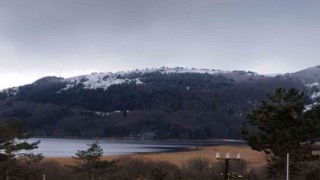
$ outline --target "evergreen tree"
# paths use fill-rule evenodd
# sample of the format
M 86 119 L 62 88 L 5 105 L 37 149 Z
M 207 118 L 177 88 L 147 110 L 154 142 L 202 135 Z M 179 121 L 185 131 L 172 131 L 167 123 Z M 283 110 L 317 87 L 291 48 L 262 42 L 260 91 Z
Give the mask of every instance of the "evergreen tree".
M 286 154 L 290 153 L 290 163 L 291 175 L 296 174 L 299 169 L 299 162 L 313 159 L 315 157 L 312 153 L 311 145 L 313 144 L 313 139 L 319 136 L 320 125 L 320 121 L 309 116 L 309 118 L 304 115 L 303 93 L 301 93 L 295 89 L 286 90 L 281 88 L 277 88 L 274 93 L 268 95 L 269 101 L 261 101 L 260 106 L 247 115 L 248 122 L 256 128 L 254 129 L 250 129 L 246 127 L 241 127 L 241 134 L 243 138 L 252 149 L 259 151 L 263 151 L 267 154 L 268 166 L 267 165 L 269 177 L 273 177 L 278 178 L 285 175 L 286 158 Z
M 101 158 L 103 154 L 103 149 L 98 145 L 100 144 L 96 141 L 91 144 L 88 144 L 89 148 L 86 150 L 78 150 L 76 153 L 76 157 L 72 157 L 75 159 L 81 162 L 74 166 L 66 166 L 74 170 L 75 173 L 82 173 L 84 172 L 91 177 L 91 180 L 93 180 L 97 177 L 105 175 L 108 173 L 112 173 L 117 170 L 119 169 L 119 168 L 118 164 L 119 160 L 114 160 L 110 161 L 106 160 L 101 160 Z
M 32 170 L 23 164 L 29 164 L 34 163 L 39 161 L 43 158 L 41 154 L 34 154 L 27 151 L 37 149 L 40 142 L 41 141 L 33 142 L 26 141 L 34 135 L 30 133 L 25 133 L 23 128 L 24 126 L 22 122 L 16 119 L 9 119 L 0 125 L 0 172 L 7 180 L 15 178 L 16 179 L 22 178 L 27 180 L 26 176 L 31 178 L 32 174 L 37 174 Z

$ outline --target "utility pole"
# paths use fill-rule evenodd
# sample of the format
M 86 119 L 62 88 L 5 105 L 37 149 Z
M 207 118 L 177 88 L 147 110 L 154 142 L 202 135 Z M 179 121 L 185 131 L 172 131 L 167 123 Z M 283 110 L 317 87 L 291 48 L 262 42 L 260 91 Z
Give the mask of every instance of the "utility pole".
M 240 161 L 241 155 L 239 152 L 236 157 L 237 158 L 232 158 L 230 154 L 231 153 L 226 153 L 225 157 L 221 157 L 220 154 L 221 153 L 216 153 L 216 159 L 219 160 L 224 160 L 225 162 L 224 178 L 224 180 L 228 180 L 229 174 L 229 161 L 231 160 L 235 160 Z

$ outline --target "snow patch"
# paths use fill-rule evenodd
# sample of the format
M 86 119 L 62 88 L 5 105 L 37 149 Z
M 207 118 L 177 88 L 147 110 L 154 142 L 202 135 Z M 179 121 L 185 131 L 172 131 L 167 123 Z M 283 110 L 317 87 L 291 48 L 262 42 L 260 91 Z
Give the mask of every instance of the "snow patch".
M 138 76 L 149 73 L 153 73 L 158 72 L 163 74 L 180 73 L 194 73 L 209 74 L 226 73 L 230 73 L 227 71 L 213 70 L 205 69 L 201 69 L 191 68 L 193 69 L 179 67 L 171 68 L 163 67 L 161 68 L 148 68 L 141 70 L 136 69 L 136 70 L 126 72 L 122 71 L 114 73 L 109 72 L 107 73 L 93 73 L 86 75 L 78 76 L 65 79 L 69 83 L 61 91 L 67 90 L 81 84 L 83 85 L 85 89 L 97 89 L 99 88 L 106 89 L 112 85 L 127 83 L 144 84 L 138 77 Z
M 315 103 L 306 105 L 305 106 L 304 112 L 311 110 L 312 108 L 320 104 L 316 102 Z
M 275 77 L 283 75 L 281 74 L 263 74 L 263 76 L 268 77 Z
M 320 84 L 317 82 L 316 83 L 308 84 L 305 85 L 310 88 L 315 87 L 319 87 Z
M 93 74 L 79 76 L 66 79 L 68 83 L 65 88 L 61 90 L 66 90 L 70 88 L 74 87 L 80 84 L 82 84 L 83 85 L 85 89 L 97 89 L 99 88 L 106 89 L 112 85 L 135 82 L 136 84 L 140 84 L 144 83 L 139 80 L 141 79 L 135 78 L 131 79 L 126 77 L 128 76 L 124 73 L 91 73 Z
M 316 99 L 316 98 L 320 97 L 320 92 L 314 92 L 311 96 L 310 98 L 312 99 Z
M 93 113 L 98 116 L 102 117 L 106 117 L 109 116 L 113 114 L 114 114 L 126 113 L 124 112 L 129 113 L 131 112 L 129 110 L 123 111 L 116 110 L 112 112 L 108 112 L 94 111 L 82 110 L 83 113 Z
M 129 74 L 132 73 L 138 73 L 142 74 L 158 72 L 165 74 L 176 73 L 194 73 L 209 74 L 226 73 L 231 73 L 228 71 L 224 71 L 212 69 L 206 69 L 188 68 L 178 67 L 170 68 L 166 67 L 163 67 L 159 68 L 148 68 L 141 70 L 128 71 L 127 73 Z

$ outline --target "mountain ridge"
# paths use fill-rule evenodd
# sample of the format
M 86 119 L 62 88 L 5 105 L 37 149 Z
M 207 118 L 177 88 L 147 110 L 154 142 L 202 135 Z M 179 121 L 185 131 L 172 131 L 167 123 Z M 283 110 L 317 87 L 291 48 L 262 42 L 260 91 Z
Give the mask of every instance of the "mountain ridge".
M 236 70 L 230 71 L 226 71 L 214 69 L 196 68 L 173 67 L 150 68 L 132 70 L 128 71 L 108 72 L 94 72 L 89 74 L 79 75 L 71 77 L 66 78 L 54 76 L 51 76 L 43 77 L 39 79 L 32 83 L 30 84 L 33 84 L 40 80 L 48 78 L 55 78 L 66 81 L 72 82 L 77 81 L 74 79 L 78 79 L 95 76 L 124 76 L 130 74 L 142 74 L 158 72 L 165 73 L 197 73 L 220 74 L 225 74 L 223 75 L 235 73 L 237 72 L 243 74 L 259 76 L 273 77 L 278 76 L 297 76 L 295 77 L 304 76 L 304 77 L 300 78 L 306 83 L 317 80 L 320 76 L 319 70 L 320 66 L 320 65 L 317 66 L 311 67 L 295 72 L 290 73 L 286 73 L 280 74 L 282 73 L 275 74 L 269 75 L 271 74 L 261 74 L 251 71 Z M 10 89 L 18 88 L 25 85 L 29 85 L 27 84 L 26 84 L 18 86 L 1 89 L 0 92 L 7 91 Z M 311 75 L 315 76 L 317 77 L 311 77 L 313 76 Z M 96 88 L 100 88 L 99 86 Z
M 113 73 L 114 72 L 94 72 L 90 74 L 80 75 L 72 77 L 66 78 L 54 76 L 51 76 L 43 77 L 39 79 L 32 83 L 31 84 L 35 85 L 40 82 L 45 80 L 46 81 L 52 81 L 56 82 L 60 79 L 60 82 L 68 82 L 69 86 L 73 86 L 69 84 L 79 84 L 80 82 L 84 83 L 86 79 L 91 80 L 92 83 L 95 83 L 92 85 L 88 84 L 85 88 L 106 88 L 110 86 L 110 85 L 117 84 L 125 83 L 126 81 L 124 80 L 129 80 L 129 83 L 133 79 L 127 79 L 116 82 L 113 82 L 105 84 L 105 86 L 101 85 L 102 86 L 96 85 L 98 81 L 104 80 L 103 79 L 107 76 L 111 76 L 111 78 L 116 79 L 116 77 L 123 77 L 131 74 L 142 74 L 153 73 L 157 72 L 165 74 L 176 73 L 195 73 L 206 74 L 204 73 L 211 74 L 226 74 L 237 73 L 251 75 L 257 75 L 259 74 L 251 71 L 233 70 L 235 71 L 227 71 L 212 69 L 206 69 L 202 68 L 200 69 L 194 68 L 172 67 L 174 68 L 166 67 L 162 67 L 160 68 L 148 68 L 140 70 L 139 69 L 128 71 L 121 71 Z M 8 91 L 11 89 L 17 89 L 22 86 L 25 86 L 23 85 L 20 86 L 2 89 L 0 92 L 2 91 L 3 92 Z M 139 83 L 138 79 L 135 80 Z M 31 85 L 29 84 L 24 84 L 27 85 Z
M 201 69 L 191 69 L 178 67 L 174 68 L 163 68 L 157 69 L 149 69 L 115 73 L 95 73 L 68 78 L 54 77 L 55 76 L 41 78 L 33 83 L 15 88 L 10 88 L 0 92 L 0 119 L 15 117 L 27 120 L 27 130 L 33 131 L 42 136 L 79 136 L 94 137 L 98 136 L 109 137 L 127 137 L 133 134 L 144 132 L 152 132 L 160 139 L 174 138 L 183 139 L 230 138 L 239 138 L 239 126 L 246 124 L 245 114 L 258 105 L 261 100 L 266 98 L 266 94 L 273 92 L 276 87 L 293 88 L 305 92 L 306 96 L 304 104 L 309 105 L 319 101 L 320 93 L 319 80 L 317 75 L 320 68 L 315 67 L 293 73 L 274 76 L 260 75 L 250 71 L 228 71 Z

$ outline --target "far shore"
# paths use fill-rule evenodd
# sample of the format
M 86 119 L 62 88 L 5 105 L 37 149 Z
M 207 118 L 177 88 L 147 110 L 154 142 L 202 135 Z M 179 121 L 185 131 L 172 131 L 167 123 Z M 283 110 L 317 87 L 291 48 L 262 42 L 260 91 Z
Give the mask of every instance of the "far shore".
M 239 153 L 241 154 L 241 161 L 245 161 L 251 167 L 265 166 L 267 164 L 266 157 L 265 153 L 253 150 L 247 145 L 243 141 L 233 140 L 226 140 L 216 139 L 216 141 L 226 142 L 230 141 L 230 144 L 222 144 L 203 146 L 196 146 L 196 145 L 181 149 L 177 151 L 166 152 L 154 153 L 146 153 L 123 155 L 111 155 L 103 156 L 102 160 L 108 160 L 130 158 L 134 158 L 141 159 L 149 161 L 165 161 L 176 165 L 180 167 L 186 162 L 191 159 L 200 158 L 210 159 L 214 163 L 219 161 L 215 158 L 216 153 L 220 153 L 223 157 L 226 153 L 230 153 L 233 158 Z M 77 161 L 71 157 L 45 157 L 43 161 L 54 161 L 62 165 L 71 165 L 77 163 Z M 313 154 L 320 154 L 320 148 L 319 144 L 315 143 Z M 199 142 L 211 142 L 214 140 L 199 140 Z M 179 140 L 163 140 L 166 141 L 170 141 L 174 142 Z M 115 140 L 124 140 L 122 139 L 112 139 Z
M 33 138 L 35 139 L 40 138 L 55 139 L 53 138 L 66 139 L 84 139 L 101 140 L 140 140 L 144 141 L 143 140 L 138 138 L 124 137 L 92 137 L 66 136 L 34 136 Z M 240 139 L 232 139 L 218 138 L 215 138 L 211 139 L 148 139 L 146 140 L 159 141 L 173 141 L 171 142 L 180 141 L 190 141 L 207 142 L 217 141 L 226 142 L 232 142 L 241 143 L 245 143 L 245 141 Z
M 218 160 L 214 157 L 217 152 L 221 153 L 222 157 L 226 153 L 230 153 L 234 158 L 239 152 L 241 155 L 241 160 L 246 161 L 248 165 L 253 167 L 258 166 L 262 166 L 266 164 L 266 158 L 265 153 L 252 150 L 249 146 L 245 145 L 216 145 L 218 146 L 196 147 L 190 147 L 188 150 L 176 152 L 150 153 L 139 154 L 123 155 L 115 155 L 105 156 L 101 159 L 107 160 L 129 158 L 134 158 L 147 160 L 154 161 L 165 161 L 176 165 L 181 167 L 184 163 L 191 159 L 199 158 L 203 158 L 208 159 L 213 161 L 211 162 L 218 162 Z M 77 161 L 71 157 L 48 157 L 43 160 L 46 161 L 55 161 L 62 165 L 71 165 L 76 163 Z

